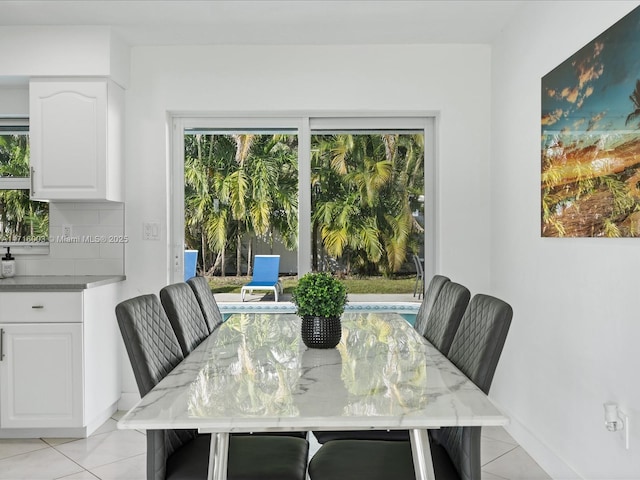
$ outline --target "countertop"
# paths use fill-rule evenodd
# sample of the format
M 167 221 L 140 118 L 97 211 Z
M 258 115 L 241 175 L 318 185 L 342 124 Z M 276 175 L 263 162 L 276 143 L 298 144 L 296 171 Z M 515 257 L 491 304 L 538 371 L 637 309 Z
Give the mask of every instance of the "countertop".
M 102 276 L 80 275 L 78 276 L 18 276 L 0 279 L 0 292 L 7 291 L 80 291 L 86 289 L 93 288 L 125 280 L 127 276 L 121 275 L 108 275 Z

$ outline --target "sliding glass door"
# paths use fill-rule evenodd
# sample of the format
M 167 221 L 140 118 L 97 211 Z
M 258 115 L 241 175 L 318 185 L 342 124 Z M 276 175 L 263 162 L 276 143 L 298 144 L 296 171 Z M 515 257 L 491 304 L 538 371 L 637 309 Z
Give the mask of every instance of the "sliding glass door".
M 172 160 L 171 230 L 172 282 L 182 278 L 181 262 L 183 249 L 198 250 L 198 273 L 230 285 L 226 292 L 244 283 L 251 274 L 252 259 L 255 254 L 277 254 L 281 256 L 281 275 L 295 281 L 297 276 L 310 271 L 330 271 L 341 276 L 359 278 L 409 279 L 402 288 L 412 291 L 415 272 L 413 254 L 425 259 L 426 276 L 435 271 L 435 184 L 433 118 L 408 116 L 353 116 L 227 117 L 174 117 Z

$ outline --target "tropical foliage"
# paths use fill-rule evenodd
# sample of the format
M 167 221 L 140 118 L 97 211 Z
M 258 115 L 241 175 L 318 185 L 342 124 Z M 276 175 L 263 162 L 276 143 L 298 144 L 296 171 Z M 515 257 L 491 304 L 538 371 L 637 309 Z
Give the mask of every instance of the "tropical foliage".
M 355 273 L 363 275 L 381 274 L 388 275 L 399 271 L 411 251 L 416 251 L 423 228 L 413 215 L 414 210 L 420 212 L 423 207 L 419 200 L 424 191 L 424 135 L 377 134 L 373 135 L 343 135 L 312 136 L 312 214 L 314 270 L 319 269 L 323 251 L 330 257 L 341 259 L 346 267 L 346 273 Z
M 311 137 L 312 258 L 314 271 L 330 269 L 365 275 L 381 273 L 388 276 L 400 270 L 411 251 L 417 251 L 424 229 L 416 217 L 423 215 L 424 166 L 424 136 L 417 134 L 375 134 L 315 135 Z M 260 239 L 271 245 L 279 241 L 289 250 L 297 249 L 298 210 L 297 136 L 291 135 L 193 133 L 185 135 L 185 237 L 187 248 L 198 249 L 201 273 L 225 275 L 225 267 L 235 265 L 236 275 L 249 274 L 255 239 Z
M 0 190 L 0 242 L 36 241 L 29 239 L 48 238 L 48 203 L 30 201 L 28 190 L 8 189 L 10 190 Z M 0 136 L 0 177 L 29 177 L 29 153 L 28 136 L 19 134 L 5 134 Z
M 253 239 L 260 238 L 272 245 L 276 236 L 289 250 L 296 249 L 297 240 L 297 138 L 290 135 L 266 135 L 244 134 L 224 135 L 197 134 L 185 136 L 185 242 L 188 248 L 198 249 L 205 273 L 212 274 L 218 272 L 224 277 L 229 253 L 235 253 L 236 274 L 241 276 L 243 246 L 247 252 L 247 258 L 252 258 Z

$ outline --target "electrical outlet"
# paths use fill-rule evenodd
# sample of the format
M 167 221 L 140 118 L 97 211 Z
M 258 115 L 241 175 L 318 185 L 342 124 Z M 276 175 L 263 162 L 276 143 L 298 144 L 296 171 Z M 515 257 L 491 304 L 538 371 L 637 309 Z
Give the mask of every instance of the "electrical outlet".
M 72 226 L 68 224 L 63 224 L 62 227 L 62 232 L 63 238 L 70 238 L 72 235 Z

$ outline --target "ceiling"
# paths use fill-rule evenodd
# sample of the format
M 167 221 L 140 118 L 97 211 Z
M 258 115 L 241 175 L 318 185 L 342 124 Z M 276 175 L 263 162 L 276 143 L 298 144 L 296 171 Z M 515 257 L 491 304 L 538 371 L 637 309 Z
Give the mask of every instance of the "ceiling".
M 243 45 L 307 44 L 312 45 L 351 44 L 386 44 L 489 43 L 504 27 L 514 13 L 525 1 L 497 0 L 493 1 L 377 0 L 183 0 L 176 1 L 136 0 L 0 0 L 0 26 L 49 26 L 88 25 L 111 26 L 129 45 L 202 45 L 206 44 Z

